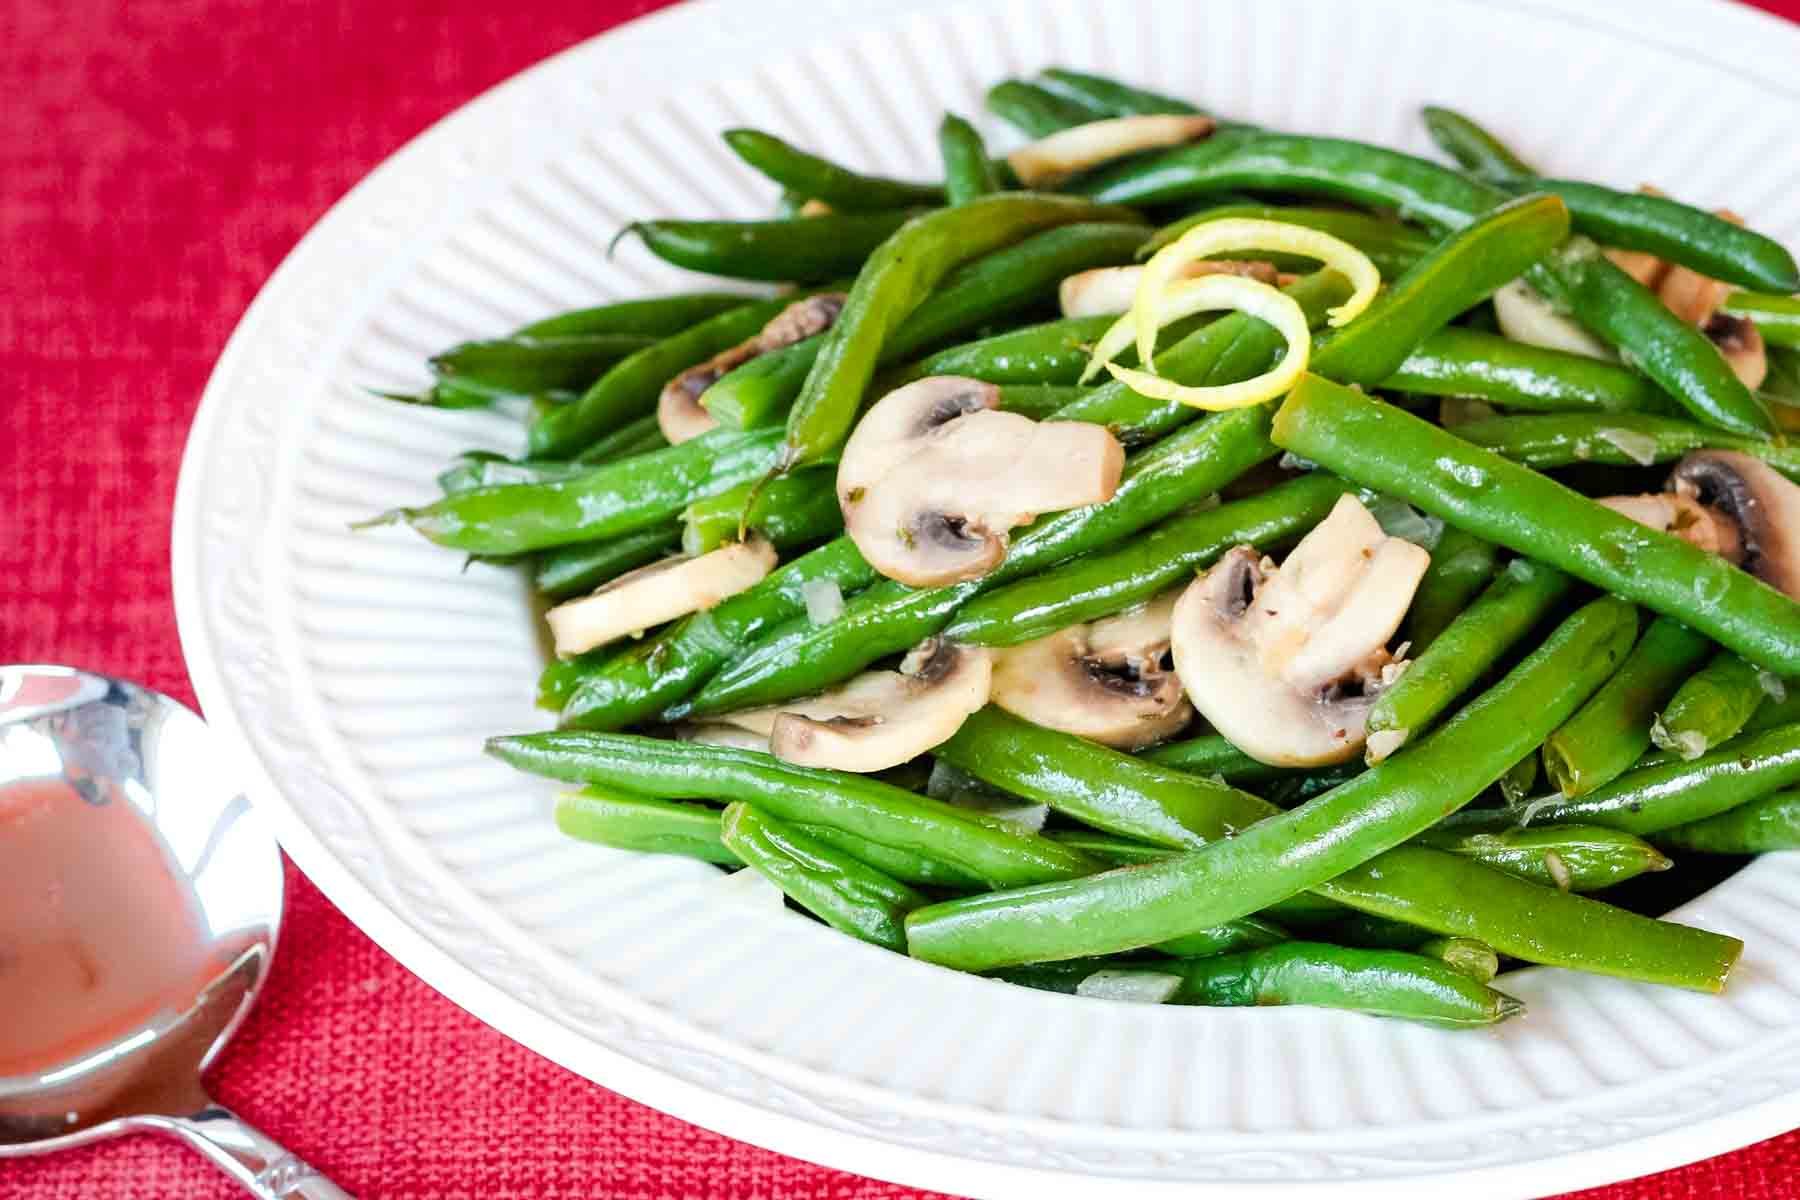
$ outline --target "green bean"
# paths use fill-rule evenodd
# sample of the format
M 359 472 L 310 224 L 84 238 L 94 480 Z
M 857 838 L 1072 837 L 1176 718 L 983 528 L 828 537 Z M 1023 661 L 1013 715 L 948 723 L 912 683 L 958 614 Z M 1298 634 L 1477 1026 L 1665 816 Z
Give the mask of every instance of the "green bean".
M 558 600 L 589 592 L 626 572 L 649 564 L 677 550 L 682 542 L 682 526 L 669 523 L 614 537 L 554 548 L 539 556 L 533 568 L 534 585 L 547 598 Z
M 1452 527 L 1445 529 L 1432 553 L 1430 564 L 1415 593 L 1408 615 L 1406 636 L 1415 656 L 1422 654 L 1469 605 L 1471 601 L 1493 578 L 1497 567 L 1498 551 L 1493 545 Z
M 622 788 L 653 797 L 680 798 L 697 794 L 716 799 L 749 801 L 785 822 L 835 825 L 868 840 L 943 861 L 1000 888 L 1031 881 L 1072 878 L 1099 869 L 1100 863 L 1074 850 L 1001 821 L 985 821 L 972 812 L 862 776 L 794 766 L 763 753 L 690 742 L 674 742 L 632 735 L 566 731 L 491 738 L 487 752 L 522 770 L 570 782 Z
M 1191 774 L 1206 776 L 1216 775 L 1234 785 L 1261 784 L 1293 775 L 1297 769 L 1269 765 L 1250 757 L 1221 735 L 1211 734 L 1165 744 L 1140 752 L 1138 756 L 1144 760 Z
M 765 474 L 773 462 L 781 433 L 777 429 L 744 431 L 716 430 L 675 446 L 600 466 L 565 480 L 476 488 L 422 507 L 401 509 L 374 519 L 378 523 L 401 519 L 436 544 L 481 555 L 508 555 L 635 532 L 664 523 L 697 498 L 709 496 Z
M 1667 829 L 1655 835 L 1657 844 L 1671 850 L 1713 854 L 1749 855 L 1800 849 L 1800 792 L 1781 791 L 1752 800 L 1720 814 Z
M 1800 451 L 1787 444 L 1773 444 L 1708 429 L 1683 418 L 1642 413 L 1559 413 L 1489 418 L 1456 426 L 1455 435 L 1536 470 L 1550 470 L 1587 463 L 1629 466 L 1674 461 L 1698 449 L 1729 449 L 1755 456 L 1791 478 L 1800 478 Z
M 1385 278 L 1402 274 L 1433 249 L 1432 237 L 1392 219 L 1343 209 L 1290 207 L 1253 204 L 1232 204 L 1199 211 L 1162 228 L 1138 250 L 1138 257 L 1146 258 L 1195 227 L 1215 220 L 1245 218 L 1283 222 L 1323 231 L 1344 240 L 1368 256 Z
M 1265 817 L 1231 836 L 1166 861 L 1105 872 L 1101 875 L 950 901 L 918 910 L 908 918 L 909 948 L 915 957 L 970 970 L 1132 949 L 1248 915 L 1299 891 L 1318 887 L 1415 835 L 1475 797 L 1577 707 L 1622 659 L 1636 623 L 1630 606 L 1607 597 L 1582 609 L 1486 694 L 1407 751 L 1292 811 Z M 1231 816 L 1257 807 L 1254 796 L 1229 800 Z M 973 761 L 956 763 L 968 771 L 984 769 Z M 1150 765 L 1126 758 L 1140 772 Z
M 1403 673 L 1395 683 L 1377 696 L 1366 723 L 1373 743 L 1377 734 L 1390 735 L 1379 740 L 1384 752 L 1371 755 L 1377 759 L 1426 729 L 1460 696 L 1471 687 L 1556 606 L 1572 587 L 1568 576 L 1525 559 L 1515 559 L 1468 609 L 1461 613 Z
M 955 266 L 1048 228 L 1080 222 L 1136 220 L 1128 210 L 1101 207 L 1074 198 L 1033 193 L 999 193 L 913 219 L 897 231 L 869 256 L 847 296 L 841 315 L 826 334 L 817 359 L 789 414 L 779 465 L 783 471 L 816 462 L 838 451 L 856 420 L 866 388 L 892 334 Z
M 1416 844 L 1466 856 L 1491 868 L 1539 884 L 1580 893 L 1600 891 L 1648 872 L 1664 871 L 1673 864 L 1654 847 L 1628 832 L 1591 825 L 1551 825 L 1541 827 L 1472 833 L 1441 829 L 1428 830 L 1415 839 Z
M 550 338 L 612 334 L 638 335 L 659 338 L 671 336 L 697 323 L 747 302 L 754 297 L 728 292 L 693 292 L 646 299 L 631 300 L 564 312 L 528 324 L 515 331 L 515 336 Z
M 1041 88 L 1085 109 L 1096 118 L 1112 118 L 1136 115 L 1201 114 L 1201 110 L 1187 101 L 1131 86 L 1104 76 L 1051 66 L 1039 74 L 1037 83 Z
M 1691 760 L 1736 736 L 1767 697 L 1760 670 L 1731 652 L 1719 652 L 1679 686 L 1650 730 L 1653 744 Z
M 1603 787 L 1579 797 L 1548 797 L 1523 806 L 1477 810 L 1458 815 L 1449 822 L 1451 828 L 1497 829 L 1547 823 L 1574 823 L 1602 825 L 1643 836 L 1710 817 L 1756 798 L 1800 783 L 1800 725 L 1786 725 L 1737 739 L 1693 761 L 1680 760 L 1634 770 Z
M 1551 480 L 1380 401 L 1309 375 L 1290 393 L 1277 415 L 1273 433 L 1278 445 L 1354 481 L 1402 499 L 1454 525 L 1686 623 L 1748 659 L 1783 675 L 1800 675 L 1800 606 L 1749 574 L 1677 538 L 1648 529 Z
M 895 211 L 782 218 L 762 221 L 678 220 L 641 221 L 627 227 L 621 234 L 636 234 L 654 254 L 672 264 L 696 271 L 740 279 L 775 281 L 824 282 L 854 272 L 877 247 L 916 214 L 916 210 L 904 209 Z
M 1116 319 L 1113 315 L 1055 320 L 1010 331 L 928 354 L 896 374 L 889 382 L 893 385 L 932 375 L 957 375 L 1000 384 L 1075 385 L 1090 360 L 1092 345 Z
M 480 488 L 510 484 L 558 481 L 576 477 L 591 469 L 583 464 L 545 461 L 516 461 L 495 453 L 480 451 L 471 451 L 464 454 L 450 467 L 438 475 L 437 482 L 446 495 L 454 495 Z
M 1113 203 L 1159 203 L 1247 187 L 1317 193 L 1368 206 L 1397 208 L 1403 216 L 1443 230 L 1458 229 L 1506 197 L 1504 190 L 1410 155 L 1352 141 L 1228 130 L 1199 143 L 1106 170 L 1076 182 L 1073 190 Z M 1576 236 L 1526 273 L 1532 284 L 1589 328 L 1623 350 L 1627 358 L 1704 423 L 1741 434 L 1767 436 L 1775 431 L 1767 413 L 1701 332 L 1677 318 L 1655 296 L 1608 261 L 1590 239 Z
M 1213 491 L 1274 454 L 1266 439 L 1267 408 L 1263 406 L 1215 414 L 1128 458 L 1119 487 L 1109 502 L 1042 518 L 1014 540 L 1003 563 L 981 579 L 917 590 L 888 580 L 853 598 L 840 618 L 824 626 L 792 621 L 720 670 L 687 704 L 668 710 L 668 717 L 712 714 L 802 695 L 848 677 L 884 655 L 902 650 L 941 630 L 964 602 L 979 592 L 1076 554 L 1113 543 Z
M 828 203 L 835 212 L 880 211 L 944 203 L 944 190 L 937 185 L 897 180 L 855 172 L 802 149 L 763 131 L 741 128 L 724 131 L 722 138 L 743 161 L 784 188 Z
M 984 594 L 959 608 L 945 635 L 956 641 L 980 645 L 1011 646 L 1127 608 L 1187 579 L 1237 544 L 1269 547 L 1300 535 L 1324 518 L 1349 487 L 1326 472 L 1316 472 L 1282 484 L 1254 496 L 1200 512 L 1173 517 L 1113 551 L 1098 550 Z
M 818 334 L 756 356 L 725 373 L 702 393 L 698 402 L 720 425 L 741 430 L 781 423 L 816 360 L 824 335 Z
M 1486 986 L 1462 970 L 1434 958 L 1405 951 L 1359 949 L 1304 942 L 1289 942 L 1256 950 L 1182 962 L 1182 986 L 1171 998 L 1170 1003 L 1215 1006 L 1309 1005 L 1412 1020 L 1449 1029 L 1493 1025 L 1525 1010 L 1521 1001 Z
M 1326 336 L 1312 357 L 1311 371 L 1345 383 L 1376 386 L 1400 367 L 1419 343 L 1478 300 L 1484 299 L 1564 241 L 1569 230 L 1567 209 L 1556 197 L 1527 196 L 1489 210 L 1445 238 L 1380 295 L 1358 319 Z
M 1644 377 L 1622 366 L 1573 353 L 1527 345 L 1490 333 L 1452 326 L 1441 329 L 1420 343 L 1397 370 L 1379 383 L 1382 390 L 1434 396 L 1469 396 L 1509 409 L 1543 412 L 1663 412 L 1672 407 L 1662 393 Z
M 1075 386 L 1036 384 L 1006 384 L 1000 386 L 1000 406 L 1003 410 L 1027 416 L 1035 420 L 1047 419 L 1082 398 L 1086 390 Z
M 1759 294 L 1752 292 L 1736 292 L 1727 297 L 1721 308 L 1726 315 L 1752 319 L 1767 344 L 1788 347 L 1800 347 L 1800 296 Z
M 1650 730 L 1657 711 L 1710 652 L 1708 640 L 1669 617 L 1658 617 L 1645 631 L 1639 643 L 1614 676 L 1573 717 L 1549 737 L 1543 747 L 1543 763 L 1552 783 L 1566 796 L 1575 797 L 1591 792 L 1629 770 L 1650 745 Z
M 1423 956 L 1439 960 L 1452 969 L 1482 984 L 1490 983 L 1499 972 L 1499 957 L 1492 948 L 1475 939 L 1459 937 L 1439 937 L 1429 939 L 1416 947 L 1414 952 Z
M 1066 128 L 1088 123 L 1099 118 L 1091 109 L 1036 85 L 1015 79 L 1002 81 L 989 89 L 985 96 L 987 109 L 1031 138 L 1042 138 Z
M 960 205 L 978 197 L 1001 190 L 1001 180 L 981 136 L 967 120 L 954 113 L 946 113 L 939 127 L 938 140 L 945 173 L 945 193 L 950 206 Z
M 843 527 L 835 490 L 835 472 L 828 468 L 804 470 L 760 485 L 760 481 L 741 484 L 728 491 L 692 502 L 683 513 L 682 553 L 698 556 L 735 540 L 746 530 L 762 535 L 779 550 L 788 550 L 836 535 Z
M 528 443 L 531 458 L 559 458 L 575 454 L 600 437 L 626 423 L 654 411 L 660 391 L 673 375 L 749 338 L 790 302 L 790 297 L 741 305 L 693 326 L 621 361 L 592 385 L 575 403 L 558 409 L 530 428 Z
M 461 343 L 431 358 L 430 366 L 436 377 L 497 396 L 526 395 L 550 390 L 586 387 L 611 365 L 653 344 L 657 339 L 641 334 L 591 334 L 550 337 L 514 335 L 506 338 Z
M 1434 143 L 1468 172 L 1488 182 L 1497 183 L 1534 175 L 1535 171 L 1492 134 L 1469 118 L 1451 110 L 1427 105 L 1422 111 L 1425 125 Z
M 643 642 L 584 666 L 579 681 L 571 684 L 560 716 L 563 726 L 585 729 L 617 729 L 657 714 L 693 692 L 719 668 L 763 633 L 804 612 L 806 591 L 820 582 L 836 583 L 845 594 L 866 586 L 877 576 L 848 538 L 839 538 L 777 569 L 759 583 L 709 611 L 695 614 Z
M 742 865 L 738 856 L 720 842 L 720 811 L 705 805 L 647 798 L 599 788 L 561 794 L 555 803 L 554 818 L 559 831 L 575 839 L 625 850 L 672 854 L 729 866 Z
M 723 844 L 778 887 L 788 897 L 838 931 L 899 953 L 905 951 L 904 915 L 927 901 L 911 888 L 851 856 L 810 837 L 749 804 L 736 801 L 725 808 L 720 833 Z
M 574 461 L 584 464 L 603 465 L 618 459 L 667 447 L 669 443 L 661 432 L 656 415 L 651 413 L 625 424 L 592 442 L 576 455 Z

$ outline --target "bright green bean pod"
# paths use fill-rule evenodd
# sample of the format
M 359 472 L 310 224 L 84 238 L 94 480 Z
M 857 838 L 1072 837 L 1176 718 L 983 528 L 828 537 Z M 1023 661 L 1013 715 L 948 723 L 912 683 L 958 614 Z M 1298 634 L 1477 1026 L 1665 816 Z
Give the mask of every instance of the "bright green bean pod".
M 1188 101 L 1132 86 L 1104 76 L 1052 66 L 1041 72 L 1036 81 L 1039 87 L 1087 110 L 1097 119 L 1142 115 L 1181 114 L 1201 114 L 1202 110 Z
M 681 550 L 687 555 L 700 555 L 736 540 L 745 529 L 761 535 L 782 551 L 837 535 L 843 527 L 835 490 L 835 471 L 821 467 L 768 481 L 765 486 L 754 481 L 691 503 L 682 514 Z
M 1372 742 L 1382 747 L 1382 756 L 1424 731 L 1552 610 L 1571 589 L 1569 576 L 1525 559 L 1515 559 L 1471 606 L 1458 615 L 1421 655 L 1416 658 L 1395 683 L 1377 696 L 1366 723 Z
M 626 424 L 592 442 L 575 456 L 574 462 L 591 465 L 604 465 L 619 459 L 667 447 L 669 443 L 662 433 L 655 414 L 651 413 Z
M 1427 105 L 1422 111 L 1424 122 L 1433 142 L 1466 171 L 1488 182 L 1499 183 L 1534 175 L 1535 171 L 1494 135 L 1471 119 L 1450 109 Z
M 749 804 L 736 801 L 725 808 L 720 835 L 724 845 L 778 887 L 789 898 L 840 932 L 903 954 L 905 948 L 904 915 L 927 902 L 920 893 L 837 849 L 815 840 Z
M 1650 733 L 1655 714 L 1710 652 L 1709 641 L 1671 618 L 1659 617 L 1649 625 L 1640 641 L 1616 674 L 1568 721 L 1545 741 L 1542 758 L 1551 781 L 1565 796 L 1576 797 L 1592 791 L 1629 770 L 1651 744 Z
M 754 299 L 741 294 L 726 292 L 694 292 L 659 297 L 624 301 L 560 313 L 528 324 L 515 331 L 517 336 L 546 338 L 614 334 L 639 335 L 658 338 L 671 336 L 697 323 Z
M 552 459 L 576 454 L 596 439 L 633 420 L 654 411 L 660 391 L 674 375 L 753 336 L 791 301 L 791 297 L 740 305 L 625 358 L 592 385 L 575 403 L 559 408 L 531 427 L 528 438 L 529 457 Z
M 848 538 L 839 538 L 777 569 L 759 583 L 710 610 L 684 619 L 669 629 L 585 666 L 578 681 L 570 685 L 560 714 L 563 726 L 581 729 L 618 729 L 653 716 L 693 692 L 720 667 L 761 635 L 806 611 L 805 592 L 817 582 L 834 582 L 847 594 L 867 586 L 877 576 Z
M 375 521 L 403 520 L 438 545 L 482 555 L 507 555 L 631 533 L 664 523 L 695 499 L 720 492 L 767 473 L 778 447 L 779 429 L 744 431 L 716 430 L 673 447 L 629 458 L 562 480 L 478 488 L 421 507 L 396 510 Z
M 1002 384 L 1076 385 L 1091 356 L 1091 346 L 1117 318 L 1106 316 L 1060 319 L 1012 330 L 928 354 L 900 371 L 888 382 L 894 385 L 930 375 L 956 375 Z
M 1035 420 L 1047 419 L 1082 398 L 1087 390 L 1076 386 L 1035 384 L 1000 384 L 1000 406 L 1003 410 L 1027 416 Z
M 1435 240 L 1427 234 L 1392 219 L 1344 209 L 1290 207 L 1253 204 L 1235 204 L 1210 208 L 1190 215 L 1159 229 L 1138 251 L 1138 257 L 1146 258 L 1197 226 L 1217 220 L 1243 218 L 1283 222 L 1318 230 L 1342 239 L 1367 255 L 1386 279 L 1402 274 L 1433 249 Z
M 913 219 L 898 230 L 869 256 L 851 289 L 840 316 L 825 335 L 817 360 L 789 414 L 779 465 L 784 471 L 818 461 L 838 451 L 860 412 L 864 393 L 891 335 L 955 266 L 1047 228 L 1086 221 L 1135 221 L 1129 210 L 1103 208 L 1075 198 L 1031 193 L 999 193 Z
M 1800 296 L 1759 294 L 1754 292 L 1737 292 L 1727 297 L 1720 310 L 1727 315 L 1746 318 L 1754 322 L 1765 341 L 1771 345 L 1793 348 L 1800 347 Z
M 1648 529 L 1555 482 L 1381 401 L 1310 375 L 1291 392 L 1277 414 L 1273 435 L 1281 448 L 1321 464 L 1351 480 L 1402 499 L 1447 522 L 1683 622 L 1756 663 L 1785 676 L 1800 675 L 1800 605 L 1749 574 L 1677 538 Z
M 944 192 L 950 205 L 954 206 L 966 203 L 971 200 L 1001 190 L 1002 184 L 982 137 L 966 119 L 954 113 L 946 113 L 939 127 L 938 138 L 945 174 Z
M 1648 872 L 1664 871 L 1673 864 L 1654 847 L 1629 832 L 1593 825 L 1549 825 L 1541 827 L 1470 833 L 1443 829 L 1428 830 L 1415 839 L 1417 844 L 1469 857 L 1491 868 L 1542 885 L 1580 893 L 1600 891 Z
M 1065 98 L 1036 85 L 1010 78 L 988 89 L 985 99 L 988 110 L 1031 138 L 1043 138 L 1061 130 L 1100 119 L 1098 114 L 1086 106 Z
M 897 180 L 856 172 L 801 149 L 773 135 L 758 130 L 741 128 L 724 131 L 722 138 L 740 159 L 784 188 L 823 201 L 839 212 L 880 211 L 944 203 L 944 190 L 938 185 Z
M 959 608 L 945 635 L 958 642 L 994 646 L 1015 645 L 1128 608 L 1188 579 L 1237 544 L 1270 547 L 1299 536 L 1323 519 L 1350 487 L 1327 473 L 1315 472 L 1276 486 L 1260 494 L 1201 512 L 1173 517 L 1113 551 L 1097 550 L 982 595 Z
M 785 822 L 835 825 L 874 842 L 945 861 L 999 888 L 1025 882 L 1073 878 L 1099 869 L 1101 864 L 1075 850 L 1001 822 L 985 822 L 969 811 L 862 776 L 794 766 L 761 752 L 630 735 L 587 732 L 551 732 L 488 739 L 488 752 L 522 770 L 570 782 L 622 788 L 658 798 L 686 798 L 698 794 L 712 799 L 749 801 Z
M 1468 1028 L 1495 1024 L 1525 1010 L 1522 1003 L 1440 960 L 1407 951 L 1361 949 L 1306 942 L 1289 942 L 1256 950 L 1182 962 L 1182 987 L 1170 998 L 1170 1003 L 1212 1006 L 1254 1006 L 1300 1004 L 1417 1021 L 1446 1028 Z
M 1663 709 L 1650 732 L 1654 745 L 1690 760 L 1736 736 L 1767 697 L 1760 670 L 1731 652 L 1719 652 L 1680 685 Z
M 823 342 L 823 335 L 819 334 L 754 357 L 725 373 L 702 393 L 699 402 L 714 419 L 726 427 L 742 430 L 780 423 L 803 386 Z
M 1438 330 L 1419 344 L 1394 373 L 1379 383 L 1382 390 L 1434 396 L 1469 396 L 1509 409 L 1540 412 L 1664 412 L 1673 407 L 1664 394 L 1644 377 L 1624 367 L 1582 355 L 1523 344 L 1492 333 L 1452 326 Z
M 869 255 L 917 212 L 911 208 L 892 211 L 783 218 L 763 221 L 673 220 L 641 221 L 627 227 L 621 234 L 636 234 L 652 252 L 669 263 L 691 270 L 740 279 L 771 281 L 825 282 L 855 272 Z
M 1673 851 L 1715 854 L 1750 855 L 1800 849 L 1800 792 L 1781 791 L 1749 801 L 1723 813 L 1667 829 L 1655 835 L 1656 844 Z
M 1454 427 L 1456 436 L 1537 470 L 1551 470 L 1587 463 L 1629 466 L 1673 461 L 1699 449 L 1731 449 L 1757 457 L 1791 478 L 1800 478 L 1800 451 L 1788 444 L 1775 444 L 1712 430 L 1684 418 L 1643 413 L 1561 413 L 1487 418 Z
M 1110 544 L 1213 492 L 1274 454 L 1266 438 L 1267 405 L 1215 414 L 1128 458 L 1117 492 L 1108 502 L 1041 518 L 1013 541 L 1005 560 L 986 577 L 919 590 L 886 580 L 853 597 L 842 616 L 825 626 L 793 621 L 723 667 L 687 704 L 667 711 L 668 718 L 720 713 L 806 694 L 848 677 L 884 655 L 904 650 L 943 628 L 963 603 L 979 592 L 1083 552 Z
M 1311 371 L 1345 383 L 1374 387 L 1398 369 L 1421 341 L 1466 309 L 1517 276 L 1566 239 L 1569 229 L 1567 209 L 1555 196 L 1527 196 L 1490 210 L 1452 233 L 1383 292 L 1358 319 L 1324 337 L 1311 359 Z
M 1447 966 L 1482 984 L 1490 983 L 1499 972 L 1499 957 L 1491 947 L 1475 939 L 1459 937 L 1436 937 L 1421 943 L 1414 949 L 1415 953 L 1442 961 Z
M 1494 578 L 1499 552 L 1493 545 L 1453 527 L 1445 529 L 1431 555 L 1431 562 L 1415 593 L 1406 623 L 1406 636 L 1415 657 L 1425 652 L 1437 638 L 1469 605 L 1471 600 Z
M 1160 942 L 1189 931 L 1246 916 L 1302 890 L 1318 887 L 1407 840 L 1475 797 L 1578 707 L 1623 658 L 1636 625 L 1630 606 L 1607 597 L 1582 609 L 1487 693 L 1410 749 L 1292 811 L 1269 816 L 1225 839 L 1165 861 L 1074 880 L 950 901 L 918 910 L 908 920 L 909 950 L 916 957 L 969 970 L 1114 952 Z
M 559 831 L 576 839 L 624 850 L 672 854 L 728 866 L 741 865 L 741 859 L 720 841 L 720 811 L 705 805 L 642 797 L 598 788 L 561 794 L 555 803 L 554 818 Z
M 610 366 L 659 340 L 642 334 L 589 334 L 548 337 L 515 335 L 506 338 L 461 343 L 431 358 L 430 367 L 440 381 L 451 381 L 495 395 L 528 395 L 555 389 L 585 388 Z
M 678 524 L 669 523 L 610 538 L 554 548 L 539 556 L 533 567 L 533 579 L 538 592 L 551 599 L 560 600 L 589 592 L 626 572 L 649 564 L 680 549 L 683 528 Z
M 454 464 L 438 475 L 437 482 L 446 495 L 454 495 L 480 488 L 522 483 L 549 482 L 574 478 L 592 469 L 584 464 L 546 461 L 516 461 L 499 454 L 482 451 L 472 451 L 460 456 Z
M 1264 783 L 1294 774 L 1296 769 L 1269 765 L 1250 757 L 1221 735 L 1209 734 L 1161 745 L 1139 752 L 1138 758 L 1192 774 L 1206 776 L 1217 775 L 1233 785 L 1251 785 Z
M 1739 739 L 1693 761 L 1678 761 L 1635 770 L 1583 796 L 1545 798 L 1524 806 L 1478 810 L 1456 815 L 1448 824 L 1453 828 L 1498 829 L 1532 824 L 1569 823 L 1602 825 L 1643 836 L 1710 817 L 1767 794 L 1800 784 L 1800 725 L 1786 725 Z
M 1245 917 L 1218 927 L 1184 935 L 1159 944 L 1152 949 L 1177 958 L 1200 958 L 1269 946 L 1290 940 L 1287 932 L 1274 923 L 1258 917 Z

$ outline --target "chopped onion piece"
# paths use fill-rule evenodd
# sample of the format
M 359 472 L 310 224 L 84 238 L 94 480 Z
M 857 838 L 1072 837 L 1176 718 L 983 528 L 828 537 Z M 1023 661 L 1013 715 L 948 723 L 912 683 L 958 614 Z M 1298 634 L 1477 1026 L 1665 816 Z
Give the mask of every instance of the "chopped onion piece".
M 1668 731 L 1659 713 L 1654 720 L 1651 729 L 1651 741 L 1660 748 L 1676 753 L 1683 759 L 1691 761 L 1703 755 L 1709 747 L 1707 739 L 1699 731 L 1689 730 L 1678 734 Z
M 1529 826 L 1531 822 L 1540 812 L 1562 801 L 1563 797 L 1558 793 L 1550 793 L 1526 804 L 1520 814 L 1519 827 L 1524 828 Z
M 1435 549 L 1443 531 L 1444 523 L 1441 519 L 1424 515 L 1404 502 L 1388 496 L 1377 496 L 1365 506 L 1387 535 L 1411 542 L 1428 550 Z
M 1604 428 L 1597 431 L 1597 436 L 1618 450 L 1640 466 L 1652 466 L 1657 461 L 1657 441 L 1652 436 L 1618 428 Z
M 1410 734 L 1410 729 L 1389 729 L 1379 731 L 1368 735 L 1365 747 L 1366 761 L 1371 764 L 1379 763 L 1403 746 Z
M 1765 694 L 1778 704 L 1786 699 L 1787 692 L 1784 682 L 1773 673 L 1766 670 L 1758 670 L 1758 681 Z
M 801 591 L 808 619 L 815 625 L 827 624 L 838 619 L 844 613 L 845 603 L 839 583 L 831 579 L 811 579 L 802 584 Z
M 1573 880 L 1570 870 L 1561 856 L 1555 850 L 1547 850 L 1544 855 L 1544 865 L 1559 890 L 1566 892 L 1571 890 Z
M 1157 971 L 1108 969 L 1095 972 L 1080 981 L 1074 991 L 1077 996 L 1133 1003 L 1161 1004 L 1170 999 L 1181 986 L 1182 978 L 1178 975 Z
M 1279 469 L 1286 471 L 1311 472 L 1319 469 L 1319 464 L 1289 452 L 1284 451 L 1277 463 Z

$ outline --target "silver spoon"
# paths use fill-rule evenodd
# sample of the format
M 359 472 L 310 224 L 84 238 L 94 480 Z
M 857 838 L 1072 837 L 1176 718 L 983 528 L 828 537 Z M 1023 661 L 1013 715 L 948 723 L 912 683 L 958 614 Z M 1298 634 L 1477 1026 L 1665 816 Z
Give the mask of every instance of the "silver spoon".
M 275 841 L 228 775 L 226 757 L 199 716 L 167 697 L 119 680 L 57 666 L 0 666 L 0 1157 L 51 1152 L 129 1133 L 154 1132 L 184 1139 L 257 1197 L 350 1200 L 349 1195 L 206 1094 L 200 1079 L 249 1011 L 272 963 L 283 910 L 283 869 Z

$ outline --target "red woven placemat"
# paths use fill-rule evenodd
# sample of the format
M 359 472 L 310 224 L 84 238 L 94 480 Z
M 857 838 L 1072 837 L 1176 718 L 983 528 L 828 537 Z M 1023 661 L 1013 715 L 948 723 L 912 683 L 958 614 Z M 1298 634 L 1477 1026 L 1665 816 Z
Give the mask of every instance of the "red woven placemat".
M 13 0 L 0 4 L 0 576 L 0 661 L 59 661 L 104 668 L 194 702 L 173 627 L 167 557 L 169 514 L 182 442 L 211 363 L 254 292 L 306 227 L 367 170 L 438 116 L 536 60 L 658 4 L 601 0 L 582 6 L 543 0 L 322 0 L 307 4 L 241 0 Z M 696 1129 L 589 1084 L 502 1037 L 427 988 L 359 932 L 293 871 L 286 941 L 271 986 L 214 1080 L 218 1094 L 361 1195 L 389 1200 L 530 1197 L 875 1197 L 919 1194 L 801 1163 Z M 0 1162 L 0 1196 L 21 1200 L 103 1197 L 230 1197 L 232 1189 L 185 1149 L 139 1138 L 53 1159 Z M 1584 1196 L 1621 1200 L 1799 1196 L 1800 1136 L 1790 1135 L 1714 1161 Z M 1765 7 L 1800 18 L 1800 0 L 1773 0 Z

